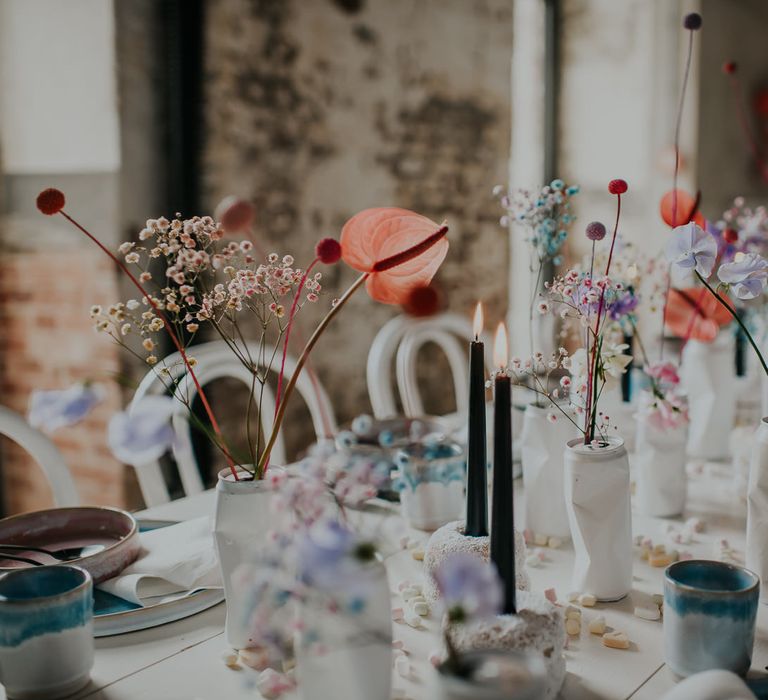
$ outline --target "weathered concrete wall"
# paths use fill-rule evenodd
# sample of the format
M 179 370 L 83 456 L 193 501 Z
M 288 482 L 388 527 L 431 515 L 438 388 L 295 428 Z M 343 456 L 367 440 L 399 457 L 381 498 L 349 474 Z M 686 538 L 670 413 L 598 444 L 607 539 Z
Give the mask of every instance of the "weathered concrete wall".
M 212 0 L 207 7 L 205 193 L 208 206 L 230 192 L 253 200 L 258 208 L 257 232 L 266 249 L 293 253 L 298 260 L 308 260 L 319 237 L 338 234 L 343 221 L 358 210 L 375 205 L 399 205 L 451 224 L 451 251 L 438 279 L 448 294 L 450 310 L 468 315 L 477 298 L 487 301 L 490 321 L 500 318 L 506 305 L 507 241 L 497 223 L 499 212 L 490 192 L 494 184 L 505 181 L 509 144 L 509 76 L 512 29 L 512 0 L 329 0 L 306 2 L 295 0 Z M 369 345 L 381 325 L 399 310 L 375 304 L 363 294 L 358 295 L 317 347 L 313 360 L 342 420 L 368 408 L 364 369 Z M 353 271 L 339 267 L 326 275 L 324 305 L 355 277 Z

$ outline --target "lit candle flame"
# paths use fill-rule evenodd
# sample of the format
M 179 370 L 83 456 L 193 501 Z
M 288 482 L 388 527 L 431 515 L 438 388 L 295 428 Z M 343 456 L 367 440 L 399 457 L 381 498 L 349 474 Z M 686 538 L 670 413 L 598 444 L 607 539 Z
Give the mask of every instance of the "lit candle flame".
M 502 370 L 506 369 L 508 362 L 508 345 L 507 330 L 504 323 L 500 322 L 497 328 L 495 337 L 493 357 L 495 366 Z
M 475 310 L 473 324 L 473 333 L 476 340 L 480 338 L 483 330 L 484 318 L 482 306 L 482 302 L 478 302 Z

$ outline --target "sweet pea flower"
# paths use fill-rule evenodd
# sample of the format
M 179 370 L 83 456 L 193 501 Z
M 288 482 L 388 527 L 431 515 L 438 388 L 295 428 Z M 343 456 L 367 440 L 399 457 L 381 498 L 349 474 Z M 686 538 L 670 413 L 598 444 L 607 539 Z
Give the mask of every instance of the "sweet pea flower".
M 136 466 L 144 464 L 160 458 L 173 445 L 174 433 L 170 420 L 175 408 L 174 400 L 166 396 L 148 396 L 140 401 L 128 412 L 119 412 L 111 418 L 108 428 L 108 444 L 116 458 L 124 463 Z
M 710 277 L 717 255 L 717 243 L 714 237 L 694 222 L 690 222 L 684 225 L 676 227 L 671 234 L 671 238 L 666 251 L 666 257 L 670 263 L 684 269 L 693 269 L 706 279 Z
M 768 278 L 768 262 L 761 255 L 754 253 L 747 253 L 740 260 L 722 264 L 717 273 L 720 281 L 730 286 L 737 298 L 746 300 L 755 298 L 764 292 Z
M 52 433 L 60 428 L 73 425 L 83 420 L 104 397 L 104 392 L 101 387 L 88 383 L 78 383 L 64 390 L 34 391 L 31 395 L 28 416 L 29 424 L 47 433 Z
M 660 383 L 673 386 L 679 384 L 680 379 L 676 365 L 671 362 L 658 362 L 645 367 L 645 373 L 650 377 L 659 381 Z
M 469 554 L 457 553 L 446 559 L 434 573 L 435 581 L 451 622 L 463 622 L 490 618 L 499 613 L 502 602 L 502 587 L 496 570 L 493 565 Z

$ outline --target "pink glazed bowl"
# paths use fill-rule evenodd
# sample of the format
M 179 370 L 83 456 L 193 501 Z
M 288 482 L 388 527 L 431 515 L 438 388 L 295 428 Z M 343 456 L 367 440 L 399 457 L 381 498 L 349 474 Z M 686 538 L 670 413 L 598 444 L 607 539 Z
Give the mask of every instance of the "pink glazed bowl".
M 116 508 L 83 506 L 77 507 L 57 508 L 20 514 L 0 520 L 0 544 L 8 544 L 43 548 L 53 551 L 92 545 L 100 547 L 99 551 L 65 562 L 86 569 L 97 583 L 116 576 L 137 559 L 140 553 L 139 529 L 136 520 L 130 513 Z M 43 553 L 15 549 L 6 553 L 38 561 L 46 565 L 62 563 Z M 3 551 L 0 547 L 0 573 L 31 565 L 3 558 Z

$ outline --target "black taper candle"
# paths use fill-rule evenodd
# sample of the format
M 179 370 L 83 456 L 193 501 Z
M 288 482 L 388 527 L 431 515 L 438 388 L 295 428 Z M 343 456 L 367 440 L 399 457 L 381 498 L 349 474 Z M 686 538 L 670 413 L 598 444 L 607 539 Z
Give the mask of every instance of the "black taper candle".
M 476 339 L 470 343 L 468 426 L 466 511 L 465 535 L 479 537 L 488 535 L 487 497 L 487 450 L 486 446 L 487 434 L 486 428 L 484 344 Z
M 503 614 L 516 614 L 515 532 L 514 527 L 512 436 L 511 413 L 511 381 L 507 374 L 501 372 L 495 377 L 494 388 L 494 443 L 492 508 L 490 542 L 490 556 L 496 567 L 503 584 L 504 596 Z
M 626 403 L 630 402 L 632 398 L 632 372 L 634 365 L 633 359 L 627 364 L 624 374 L 621 377 L 621 385 L 622 401 Z M 634 335 L 624 333 L 624 343 L 628 345 L 628 347 L 624 352 L 628 355 L 633 356 L 633 349 Z

